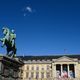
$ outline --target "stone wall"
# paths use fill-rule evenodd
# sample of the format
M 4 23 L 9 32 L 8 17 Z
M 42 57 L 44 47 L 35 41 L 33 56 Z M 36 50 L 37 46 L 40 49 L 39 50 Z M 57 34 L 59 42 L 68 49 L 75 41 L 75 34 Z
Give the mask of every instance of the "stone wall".
M 23 63 L 15 59 L 13 59 L 3 56 L 1 56 L 0 59 L 0 80 L 21 80 L 20 73 L 21 72 L 20 67 L 21 67 Z

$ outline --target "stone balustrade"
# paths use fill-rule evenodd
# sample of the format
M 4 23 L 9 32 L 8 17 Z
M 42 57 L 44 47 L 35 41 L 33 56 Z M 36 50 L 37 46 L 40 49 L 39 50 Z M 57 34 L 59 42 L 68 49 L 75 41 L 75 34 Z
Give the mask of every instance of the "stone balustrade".
M 48 79 L 24 79 L 27 80 L 80 80 L 80 78 L 64 78 L 58 79 L 60 78 L 53 78 L 55 79 L 51 78 L 46 78 Z M 22 78 L 22 80 L 23 80 L 23 79 Z

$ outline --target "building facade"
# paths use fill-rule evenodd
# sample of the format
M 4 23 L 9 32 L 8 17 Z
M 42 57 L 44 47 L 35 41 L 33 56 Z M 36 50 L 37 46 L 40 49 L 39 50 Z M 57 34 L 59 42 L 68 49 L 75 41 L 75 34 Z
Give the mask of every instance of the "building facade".
M 21 76 L 22 80 L 57 80 L 57 78 L 69 78 L 73 79 L 71 78 L 75 79 L 79 80 L 78 79 L 80 80 L 80 55 L 75 56 L 77 55 L 73 55 L 71 56 L 34 56 L 30 57 L 28 56 L 22 57 L 22 58 L 24 62 L 24 64 L 22 68 L 22 72 Z

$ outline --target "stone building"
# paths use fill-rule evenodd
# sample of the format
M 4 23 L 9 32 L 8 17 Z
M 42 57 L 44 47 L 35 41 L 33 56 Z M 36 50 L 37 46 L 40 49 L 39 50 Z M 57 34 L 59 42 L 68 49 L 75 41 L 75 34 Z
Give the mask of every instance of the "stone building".
M 21 75 L 21 79 L 23 80 L 57 80 L 57 78 L 66 78 L 64 77 L 68 78 L 72 78 L 75 79 L 80 80 L 80 55 L 63 55 L 59 56 L 29 56 L 19 57 L 23 60 L 24 64 L 22 67 Z

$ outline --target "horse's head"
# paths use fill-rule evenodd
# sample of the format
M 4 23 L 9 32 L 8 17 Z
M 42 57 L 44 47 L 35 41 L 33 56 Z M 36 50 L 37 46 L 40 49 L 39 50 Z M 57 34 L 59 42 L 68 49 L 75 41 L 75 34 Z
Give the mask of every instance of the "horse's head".
M 7 29 L 8 28 L 4 27 L 2 29 L 3 34 L 6 35 L 7 33 Z
M 3 34 L 5 35 L 9 33 L 10 32 L 8 28 L 7 27 L 3 27 L 2 30 Z
M 3 38 L 0 38 L 0 41 L 3 42 Z

